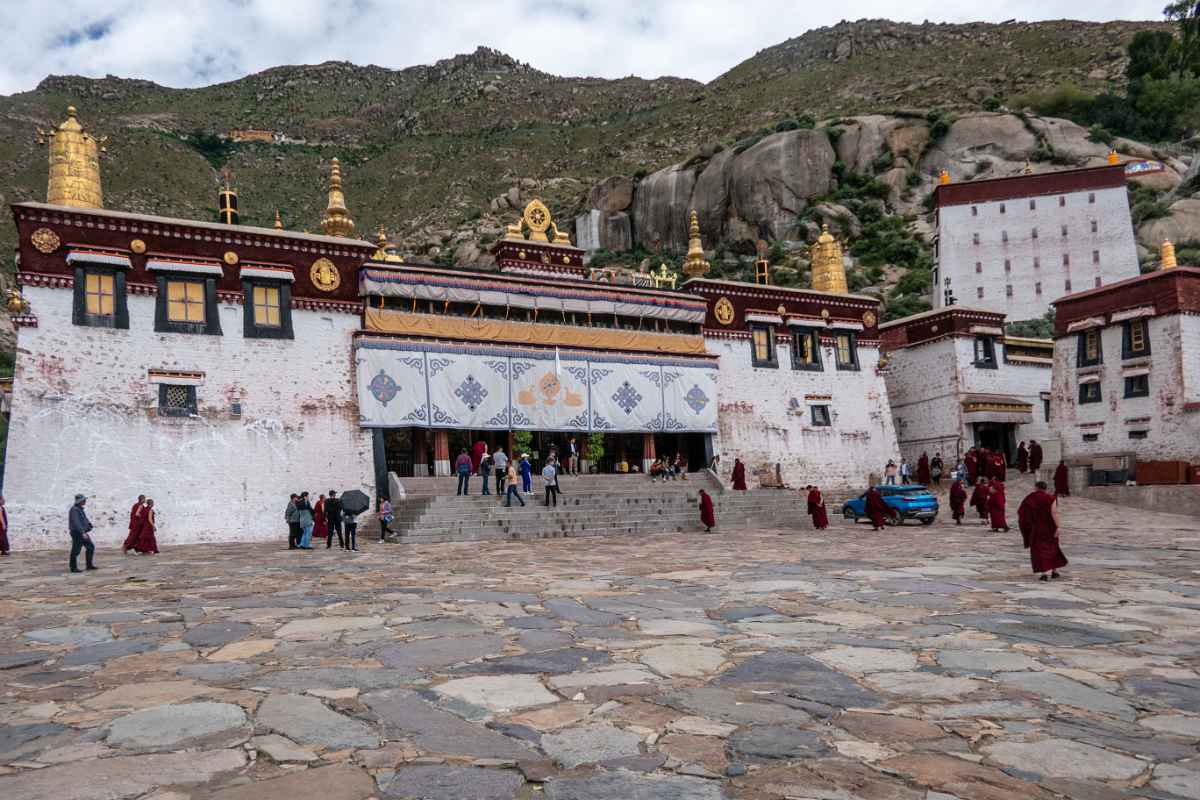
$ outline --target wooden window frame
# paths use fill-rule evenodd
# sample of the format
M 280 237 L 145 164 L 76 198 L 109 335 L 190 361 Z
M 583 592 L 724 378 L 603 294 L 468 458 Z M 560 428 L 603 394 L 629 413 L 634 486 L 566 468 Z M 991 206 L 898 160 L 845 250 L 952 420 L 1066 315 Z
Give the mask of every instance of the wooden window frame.
M 796 328 L 792 330 L 791 347 L 791 358 L 793 370 L 814 371 L 824 371 L 821 353 L 819 333 L 815 328 Z M 813 356 L 812 362 L 803 361 L 800 357 L 800 347 L 803 340 L 809 341 Z
M 245 279 L 243 283 L 244 304 L 243 325 L 245 338 L 268 339 L 294 339 L 294 332 L 291 303 L 291 282 L 260 279 Z M 256 321 L 254 295 L 255 289 L 277 289 L 279 293 L 279 306 L 280 326 L 261 325 Z
M 1079 390 L 1078 403 L 1081 405 L 1086 404 L 1101 403 L 1103 399 L 1102 394 L 1101 385 L 1098 380 L 1079 384 Z M 1089 387 L 1096 387 L 1094 396 L 1092 396 L 1091 391 Z
M 833 335 L 836 368 L 840 371 L 860 371 L 857 342 L 857 334 L 853 331 L 840 331 L 834 330 Z M 843 336 L 848 338 L 849 361 L 843 361 L 840 345 L 840 340 Z
M 157 415 L 161 417 L 168 417 L 177 418 L 198 415 L 197 395 L 196 386 L 160 383 L 158 387 L 158 400 Z M 167 405 L 167 398 L 171 389 L 186 389 L 187 398 L 186 405 L 180 407 Z
M 830 405 L 826 404 L 815 404 L 809 406 L 810 426 L 815 427 L 832 427 L 832 411 Z M 818 409 L 823 416 L 819 416 Z
M 774 329 L 774 325 L 752 323 L 750 327 L 750 338 L 752 362 L 752 366 L 756 368 L 778 368 L 778 355 Z M 759 359 L 755 338 L 757 332 L 765 332 L 768 352 L 768 357 L 764 360 Z
M 981 369 L 998 369 L 998 360 L 996 352 L 996 341 L 994 336 L 986 335 L 979 335 L 974 337 L 973 343 L 974 367 Z M 981 343 L 983 345 L 984 357 L 980 359 L 979 352 Z
M 1077 367 L 1082 367 L 1098 365 L 1103 363 L 1103 352 L 1102 331 L 1098 328 L 1089 328 L 1078 333 L 1077 340 Z M 1096 352 L 1094 356 L 1088 354 L 1088 336 L 1093 334 L 1096 338 Z
M 157 275 L 157 295 L 155 325 L 155 332 L 194 334 L 201 335 L 222 335 L 216 291 L 216 278 L 178 273 L 167 273 Z M 174 282 L 196 283 L 203 287 L 203 299 L 205 318 L 203 322 L 183 322 L 170 320 L 168 312 L 168 285 Z
M 125 271 L 121 269 L 78 265 L 74 270 L 73 324 L 82 326 L 117 329 L 129 329 L 129 320 Z M 113 313 L 109 315 L 88 313 L 86 283 L 89 275 L 111 277 L 113 281 Z
M 1123 398 L 1129 398 L 1150 397 L 1149 374 L 1141 374 L 1143 375 L 1128 376 L 1124 378 L 1124 389 Z
M 1152 355 L 1151 343 L 1148 320 L 1144 318 L 1130 320 L 1123 322 L 1122 339 L 1122 359 L 1137 358 Z M 1135 330 L 1140 330 L 1142 340 L 1141 347 L 1136 347 L 1135 336 Z

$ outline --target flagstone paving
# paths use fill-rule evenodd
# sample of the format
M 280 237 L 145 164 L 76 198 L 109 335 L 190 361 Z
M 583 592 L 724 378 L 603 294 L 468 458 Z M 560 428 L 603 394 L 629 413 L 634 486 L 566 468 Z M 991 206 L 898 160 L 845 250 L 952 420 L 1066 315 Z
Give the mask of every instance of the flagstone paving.
M 291 552 L 272 545 L 168 546 L 152 558 L 101 551 L 99 572 L 68 576 L 64 553 L 15 553 L 0 564 L 0 798 L 19 800 L 402 800 L 621 800 L 944 800 L 1200 798 L 1200 521 L 1068 498 L 1063 546 L 1073 561 L 1060 582 L 1034 581 L 1018 536 L 940 522 L 878 532 L 837 519 L 829 530 L 719 530 L 717 534 L 424 546 L 368 545 L 362 554 Z

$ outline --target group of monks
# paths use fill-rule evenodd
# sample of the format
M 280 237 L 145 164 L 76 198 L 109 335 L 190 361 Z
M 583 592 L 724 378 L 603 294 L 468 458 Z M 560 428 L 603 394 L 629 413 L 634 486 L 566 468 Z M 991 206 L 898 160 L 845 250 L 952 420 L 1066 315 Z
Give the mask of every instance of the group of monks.
M 1006 517 L 1006 490 L 1004 480 L 997 478 L 990 480 L 980 476 L 975 484 L 969 501 L 986 525 L 990 521 L 992 531 L 1009 531 Z M 968 498 L 962 479 L 955 479 L 951 486 L 949 495 L 952 515 L 956 523 L 960 525 L 966 513 L 965 509 Z
M 156 516 L 153 499 L 148 499 L 143 495 L 139 495 L 136 502 L 131 509 L 129 521 L 129 532 L 122 546 L 123 554 L 132 551 L 143 554 L 155 554 L 159 553 L 156 537 Z

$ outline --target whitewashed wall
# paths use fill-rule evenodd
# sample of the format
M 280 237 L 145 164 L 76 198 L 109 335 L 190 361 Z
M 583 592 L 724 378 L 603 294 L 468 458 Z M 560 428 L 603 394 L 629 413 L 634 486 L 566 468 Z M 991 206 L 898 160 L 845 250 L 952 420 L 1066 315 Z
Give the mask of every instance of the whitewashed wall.
M 837 371 L 832 348 L 822 346 L 823 372 L 792 370 L 787 344 L 778 343 L 779 368 L 753 368 L 749 340 L 706 337 L 708 352 L 720 355 L 718 383 L 719 410 L 718 415 L 719 433 L 714 442 L 714 452 L 721 454 L 723 475 L 727 478 L 735 457 L 746 463 L 748 472 L 773 469 L 779 462 L 785 481 L 794 486 L 815 483 L 834 493 L 863 489 L 870 474 L 880 474 L 888 458 L 897 458 L 897 442 L 883 379 L 876 371 L 880 351 L 874 346 L 859 346 L 860 371 Z M 828 404 L 836 414 L 831 427 L 812 427 L 808 408 L 810 404 Z M 831 395 L 831 400 L 805 400 L 807 394 Z M 752 488 L 758 480 L 748 478 Z
M 371 434 L 359 428 L 351 359 L 351 336 L 359 324 L 355 315 L 293 310 L 295 340 L 243 339 L 242 305 L 219 305 L 223 336 L 156 333 L 153 329 L 155 297 L 129 295 L 130 330 L 118 331 L 72 325 L 72 290 L 26 287 L 24 292 L 40 322 L 38 328 L 20 328 L 4 490 L 11 522 L 10 537 L 16 550 L 67 546 L 66 516 L 75 493 L 86 493 L 97 545 L 121 544 L 127 532 L 128 511 L 139 493 L 154 497 L 159 514 L 159 544 L 287 539 L 283 515 L 289 492 L 309 490 L 314 498 L 329 489 L 374 491 Z M 157 386 L 148 383 L 148 369 L 204 371 L 204 382 L 197 390 L 199 417 L 176 419 L 156 417 Z M 241 400 L 241 419 L 230 415 L 231 402 Z
M 1057 297 L 1094 288 L 1098 277 L 1102 285 L 1139 275 L 1135 241 L 1126 192 L 1123 187 L 1065 194 L 1066 206 L 1059 206 L 1059 195 L 1038 196 L 1033 211 L 1027 198 L 973 204 L 979 211 L 973 217 L 971 204 L 950 206 L 939 209 L 938 277 L 934 303 L 941 307 L 943 280 L 948 277 L 959 304 L 1006 314 L 1009 322 L 1042 317 Z M 1063 266 L 1062 255 L 1069 254 L 1070 266 Z M 1099 263 L 1093 263 L 1093 251 L 1099 251 Z M 1092 220 L 1098 225 L 1095 233 L 1090 232 Z M 1011 272 L 1005 272 L 1005 259 L 1010 262 Z M 1062 237 L 1062 226 L 1067 225 L 1068 235 Z M 1031 234 L 1035 226 L 1039 234 L 1035 240 Z M 976 262 L 981 263 L 982 272 L 976 273 Z M 979 234 L 980 244 L 974 244 L 974 235 Z M 1089 203 L 1089 194 L 1094 194 L 1095 202 Z M 1010 285 L 1014 295 L 1006 294 Z

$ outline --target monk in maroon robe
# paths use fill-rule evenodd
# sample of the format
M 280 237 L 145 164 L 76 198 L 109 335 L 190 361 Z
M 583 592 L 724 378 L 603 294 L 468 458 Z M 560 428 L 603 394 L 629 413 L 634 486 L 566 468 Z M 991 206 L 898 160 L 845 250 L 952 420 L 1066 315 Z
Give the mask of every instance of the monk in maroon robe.
M 828 528 L 829 524 L 827 513 L 820 490 L 815 486 L 810 486 L 807 498 L 807 510 L 812 519 L 813 524 L 815 529 L 822 530 Z
M 918 483 L 928 486 L 931 482 L 930 462 L 927 453 L 923 452 L 919 458 L 917 469 L 917 477 Z
M 144 495 L 139 495 L 130 512 L 128 534 L 122 545 L 122 550 L 125 553 L 134 548 L 140 532 L 146 499 Z
M 990 492 L 987 479 L 981 477 L 977 483 L 970 499 L 970 503 L 976 510 L 982 520 L 986 521 L 989 515 L 987 507 L 988 499 Z
M 711 497 L 705 490 L 701 489 L 699 492 L 700 498 L 699 505 L 701 521 L 705 526 L 705 533 L 711 532 L 712 528 L 716 526 L 714 506 Z
M 951 485 L 949 498 L 953 517 L 958 525 L 962 525 L 962 519 L 965 515 L 965 506 L 967 499 L 967 494 L 962 484 L 961 480 L 955 480 Z
M 892 516 L 892 510 L 885 502 L 881 493 L 875 487 L 871 487 L 866 491 L 865 502 L 865 512 L 870 519 L 874 530 L 881 530 L 885 525 L 886 519 Z
M 1029 455 L 1024 441 L 1020 441 L 1017 451 L 1017 461 L 1016 465 L 1019 472 L 1023 474 L 1028 471 L 1029 463 L 1028 457 Z
M 1030 440 L 1029 451 L 1030 471 L 1035 473 L 1039 470 L 1043 460 L 1043 453 L 1041 445 L 1034 440 Z
M 483 455 L 487 450 L 487 444 L 481 440 L 475 443 L 472 449 L 471 455 L 472 469 L 472 474 L 477 473 Z
M 10 545 L 8 537 L 8 519 L 3 496 L 0 496 L 0 556 L 8 556 L 10 552 Z
M 1003 481 L 992 481 L 987 501 L 987 507 L 989 511 L 992 531 L 1010 531 L 1006 519 L 1006 504 L 1005 487 Z
M 1007 466 L 1006 457 L 1001 453 L 995 453 L 992 457 L 992 463 L 991 476 L 993 480 L 1006 481 L 1006 476 Z
M 325 495 L 321 494 L 316 504 L 313 509 L 314 521 L 314 525 L 312 533 L 312 538 L 318 538 L 325 539 L 328 535 L 328 523 L 326 518 L 325 503 Z
M 976 484 L 978 473 L 978 466 L 975 452 L 973 449 L 968 451 L 963 460 L 967 473 L 967 480 L 972 485 Z
M 1070 492 L 1068 476 L 1068 469 L 1064 461 L 1060 460 L 1059 464 L 1056 469 L 1053 477 L 1056 496 L 1070 496 Z
M 1067 565 L 1068 561 L 1061 549 L 1058 531 L 1060 526 L 1056 497 L 1048 492 L 1046 483 L 1038 480 L 1035 490 L 1023 500 L 1018 511 L 1018 520 L 1025 548 L 1030 550 L 1031 564 L 1034 573 L 1040 573 L 1040 580 L 1047 581 L 1052 578 L 1059 578 L 1058 569 Z
M 733 490 L 747 491 L 745 465 L 736 457 L 732 473 Z
M 147 499 L 145 504 L 138 536 L 134 546 L 136 552 L 144 554 L 155 554 L 159 552 L 156 539 L 156 517 L 154 509 L 154 503 L 153 499 Z

